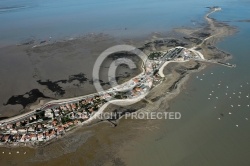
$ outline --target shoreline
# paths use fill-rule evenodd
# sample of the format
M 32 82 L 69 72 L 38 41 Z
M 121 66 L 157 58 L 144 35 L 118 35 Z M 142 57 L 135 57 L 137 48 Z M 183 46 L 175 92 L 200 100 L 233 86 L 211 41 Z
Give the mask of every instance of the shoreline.
M 175 97 L 176 96 L 177 96 L 181 91 L 180 87 L 184 85 L 182 84 L 185 84 L 186 80 L 188 80 L 190 74 L 194 73 L 193 72 L 193 70 L 191 70 L 191 71 L 185 74 L 184 75 L 180 80 L 178 80 L 177 84 L 177 88 L 175 90 L 178 92 L 173 92 L 173 96 Z M 169 99 L 165 99 L 168 101 L 172 99 L 173 97 L 170 96 L 166 98 L 168 98 Z M 208 39 L 206 38 L 207 40 L 206 41 L 210 39 L 211 38 L 213 37 L 208 37 Z M 198 72 L 199 71 L 203 69 L 203 68 L 199 70 L 198 68 Z M 162 69 L 161 72 L 162 74 L 162 72 L 164 69 Z M 205 67 L 207 65 L 204 65 L 204 69 Z M 167 64 L 163 67 L 164 68 L 165 68 L 165 67 Z M 194 71 L 195 73 L 196 71 L 196 70 Z M 206 16 L 208 16 L 207 14 Z M 88 123 L 87 125 L 89 125 Z

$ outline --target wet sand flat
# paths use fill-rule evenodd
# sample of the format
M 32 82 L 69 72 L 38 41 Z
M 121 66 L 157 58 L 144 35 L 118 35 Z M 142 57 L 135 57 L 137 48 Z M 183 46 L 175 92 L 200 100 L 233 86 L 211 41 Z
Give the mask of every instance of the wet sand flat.
M 98 35 L 87 36 L 79 39 L 57 42 L 52 44 L 33 47 L 33 45 L 9 46 L 10 47 L 1 48 L 1 59 L 0 63 L 1 67 L 0 72 L 1 78 L 0 85 L 2 89 L 0 99 L 1 106 L 0 107 L 0 117 L 4 117 L 13 116 L 24 111 L 30 111 L 29 107 L 33 104 L 32 102 L 24 105 L 25 101 L 25 97 L 30 97 L 29 94 L 34 96 L 35 103 L 38 104 L 39 100 L 43 98 L 46 101 L 54 99 L 74 97 L 92 93 L 96 91 L 92 83 L 92 74 L 93 66 L 97 57 L 106 49 L 110 47 L 124 42 L 115 39 L 107 35 L 98 34 Z M 31 94 L 35 88 L 41 95 Z M 121 77 L 126 71 L 125 70 L 121 73 Z M 44 98 L 45 95 L 48 98 Z

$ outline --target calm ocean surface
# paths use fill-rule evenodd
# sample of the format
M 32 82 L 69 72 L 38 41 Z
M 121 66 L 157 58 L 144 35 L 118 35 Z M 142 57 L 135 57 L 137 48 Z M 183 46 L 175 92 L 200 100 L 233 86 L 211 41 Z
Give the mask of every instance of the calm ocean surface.
M 222 11 L 211 15 L 220 21 L 233 21 L 228 23 L 240 29 L 238 33 L 221 41 L 217 46 L 225 51 L 233 54 L 233 59 L 229 62 L 237 64 L 237 68 L 228 68 L 220 66 L 211 66 L 199 73 L 193 74 L 187 85 L 187 89 L 171 102 L 171 111 L 181 112 L 182 120 L 170 120 L 155 122 L 160 126 L 159 130 L 145 132 L 145 137 L 141 138 L 136 145 L 132 147 L 128 146 L 129 150 L 124 151 L 124 159 L 128 165 L 148 165 L 181 166 L 185 165 L 196 166 L 238 165 L 242 166 L 249 165 L 250 135 L 250 98 L 246 98 L 250 93 L 250 44 L 250 23 L 244 22 L 234 22 L 238 20 L 250 19 L 250 1 L 246 0 L 212 0 L 208 1 L 194 0 L 190 1 L 184 0 L 129 0 L 125 1 L 105 0 L 52 0 L 0 0 L 0 44 L 4 45 L 21 42 L 31 37 L 42 40 L 47 39 L 51 36 L 55 39 L 59 39 L 83 35 L 94 32 L 98 33 L 102 32 L 116 36 L 130 37 L 141 36 L 154 32 L 164 32 L 176 27 L 187 26 L 192 27 L 204 22 L 203 16 L 208 10 L 204 7 L 217 5 L 222 7 Z
M 17 42 L 26 40 L 30 38 L 34 38 L 40 40 L 44 40 L 50 37 L 54 39 L 61 39 L 79 36 L 90 33 L 106 33 L 116 36 L 135 37 L 140 36 L 154 32 L 164 32 L 174 27 L 187 26 L 191 27 L 197 25 L 196 21 L 200 21 L 206 10 L 205 7 L 211 5 L 210 3 L 204 4 L 199 0 L 195 0 L 191 2 L 184 0 L 128 0 L 124 1 L 120 0 L 117 1 L 113 0 L 52 0 L 54 1 L 48 0 L 0 0 L 0 20 L 1 24 L 0 29 L 0 42 L 3 44 L 17 43 Z

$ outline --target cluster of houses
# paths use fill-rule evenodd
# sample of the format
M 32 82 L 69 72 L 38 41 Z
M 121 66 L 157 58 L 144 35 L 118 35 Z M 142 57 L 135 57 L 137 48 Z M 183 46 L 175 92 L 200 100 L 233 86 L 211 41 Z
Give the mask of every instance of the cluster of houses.
M 0 124 L 0 144 L 7 143 L 32 143 L 32 144 L 41 142 L 45 142 L 52 139 L 62 135 L 67 131 L 76 126 L 89 119 L 111 96 L 111 95 L 107 93 L 101 96 L 95 96 L 91 97 L 75 102 L 65 104 L 55 108 L 50 108 L 43 111 L 38 109 L 33 115 L 23 119 L 7 124 Z

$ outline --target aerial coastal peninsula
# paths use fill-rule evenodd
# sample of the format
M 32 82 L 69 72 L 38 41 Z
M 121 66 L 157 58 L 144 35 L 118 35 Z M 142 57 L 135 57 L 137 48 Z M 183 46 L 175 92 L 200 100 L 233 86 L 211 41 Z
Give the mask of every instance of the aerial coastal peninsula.
M 218 22 L 210 17 L 211 13 L 221 10 L 219 7 L 211 7 L 209 12 L 205 17 L 207 25 L 201 28 L 195 30 L 191 29 L 174 29 L 175 33 L 182 34 L 179 38 L 158 38 L 144 44 L 140 49 L 148 55 L 147 59 L 143 60 L 142 65 L 141 73 L 117 86 L 100 92 L 73 98 L 56 100 L 50 101 L 38 106 L 31 111 L 17 116 L 2 119 L 0 122 L 0 141 L 2 146 L 25 146 L 30 145 L 34 146 L 46 144 L 49 140 L 54 140 L 61 137 L 71 130 L 79 126 L 88 125 L 92 123 L 103 113 L 110 103 L 115 104 L 121 103 L 130 104 L 128 103 L 143 100 L 149 103 L 146 107 L 151 107 L 150 103 L 156 103 L 155 109 L 161 106 L 161 101 L 172 98 L 180 91 L 179 86 L 186 77 L 191 73 L 200 69 L 206 65 L 211 63 L 231 67 L 236 67 L 224 61 L 231 57 L 230 55 L 216 48 L 214 45 L 216 41 L 235 32 L 235 29 L 223 23 Z M 171 64 L 175 64 L 168 74 L 164 74 L 164 70 Z M 39 45 L 32 46 L 32 49 L 39 49 L 44 43 Z

